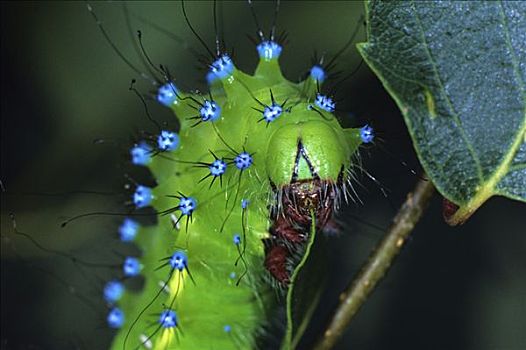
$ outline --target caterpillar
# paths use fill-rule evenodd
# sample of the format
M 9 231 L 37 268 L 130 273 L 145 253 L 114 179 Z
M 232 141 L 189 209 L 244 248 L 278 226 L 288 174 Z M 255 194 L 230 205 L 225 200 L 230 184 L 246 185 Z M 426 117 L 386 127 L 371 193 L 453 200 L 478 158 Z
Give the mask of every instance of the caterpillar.
M 348 182 L 354 174 L 353 167 L 360 146 L 373 140 L 372 128 L 368 127 L 342 129 L 335 115 L 336 105 L 330 93 L 322 90 L 330 68 L 318 61 L 303 81 L 294 84 L 283 77 L 278 59 L 286 49 L 273 34 L 265 35 L 259 29 L 256 49 L 260 60 L 254 73 L 246 74 L 235 67 L 235 61 L 224 49 L 213 53 L 207 74 L 211 92 L 201 94 L 182 89 L 168 71 L 158 72 L 163 78 L 153 96 L 160 104 L 173 111 L 181 126 L 174 122 L 140 138 L 130 149 L 130 162 L 151 172 L 157 184 L 150 186 L 138 183 L 132 187 L 131 201 L 136 210 L 122 220 L 117 231 L 122 241 L 136 244 L 142 253 L 123 256 L 120 270 L 103 286 L 101 293 L 108 308 L 105 319 L 107 326 L 116 330 L 113 348 L 135 348 L 142 346 L 156 348 L 255 348 L 291 284 L 297 265 L 314 242 L 314 233 L 331 229 L 333 213 L 349 193 Z M 150 226 L 143 225 L 140 219 L 150 209 L 157 213 L 157 224 Z M 146 279 L 140 291 L 130 289 L 128 285 L 141 275 Z
M 139 210 L 150 207 L 157 213 L 157 225 L 143 227 L 130 217 L 125 218 L 119 230 L 122 241 L 134 241 L 141 250 L 141 256 L 129 256 L 124 259 L 122 273 L 128 279 L 140 274 L 145 276 L 145 284 L 139 293 L 128 292 L 121 282 L 110 280 L 103 290 L 109 309 L 107 320 L 108 326 L 119 330 L 113 342 L 114 349 L 144 347 L 157 349 L 174 348 L 255 348 L 278 302 L 271 288 L 288 290 L 307 251 L 312 248 L 315 233 L 330 228 L 334 212 L 352 193 L 348 187 L 354 176 L 353 164 L 360 144 L 373 142 L 374 132 L 368 125 L 357 128 L 342 129 L 335 115 L 336 104 L 332 97 L 322 91 L 328 68 L 320 61 L 313 65 L 307 78 L 299 83 L 288 81 L 281 72 L 279 61 L 283 48 L 274 23 L 269 34 L 264 34 L 257 21 L 257 14 L 248 1 L 257 26 L 259 63 L 252 75 L 238 70 L 231 56 L 222 46 L 216 32 L 215 51 L 209 48 L 188 19 L 184 3 L 181 8 L 191 31 L 196 34 L 208 53 L 208 93 L 194 93 L 180 89 L 166 68 L 152 66 L 163 79 L 156 93 L 156 100 L 174 113 L 180 126 L 178 131 L 158 126 L 157 133 L 137 142 L 130 150 L 132 164 L 149 168 L 157 184 L 151 187 L 136 183 L 132 197 L 133 205 Z M 282 346 L 293 347 L 290 339 Z M 153 312 L 154 318 L 142 316 Z

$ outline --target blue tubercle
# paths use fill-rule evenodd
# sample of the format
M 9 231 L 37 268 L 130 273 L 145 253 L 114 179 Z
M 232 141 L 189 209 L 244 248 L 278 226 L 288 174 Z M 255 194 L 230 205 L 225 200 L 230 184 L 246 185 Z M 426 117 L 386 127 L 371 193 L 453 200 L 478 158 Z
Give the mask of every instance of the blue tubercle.
M 170 257 L 169 262 L 170 266 L 174 269 L 181 271 L 185 269 L 188 265 L 188 260 L 186 254 L 182 251 L 177 251 Z
M 159 319 L 159 324 L 164 328 L 173 328 L 177 326 L 177 316 L 174 310 L 167 309 L 162 312 L 161 313 Z
M 125 218 L 118 230 L 121 241 L 125 242 L 129 242 L 134 240 L 136 236 L 140 226 L 137 222 L 129 218 Z
M 318 93 L 315 100 L 315 105 L 324 110 L 328 112 L 334 112 L 335 108 L 335 102 L 329 97 L 325 95 Z
M 123 264 L 123 272 L 126 277 L 133 277 L 138 276 L 140 272 L 142 267 L 138 259 L 134 257 L 126 257 Z
M 173 82 L 172 82 L 161 86 L 158 90 L 157 97 L 158 102 L 159 102 L 165 106 L 169 107 L 173 104 L 177 104 L 177 95 L 178 91 L 176 87 Z
M 112 328 L 117 329 L 122 327 L 124 323 L 124 314 L 122 310 L 116 307 L 113 307 L 109 312 L 107 316 L 107 322 L 109 327 Z
M 279 117 L 282 114 L 283 110 L 282 106 L 276 103 L 271 104 L 273 105 L 267 106 L 265 107 L 263 113 L 263 117 L 266 122 L 269 123 L 273 121 Z
M 151 160 L 152 147 L 142 140 L 140 143 L 131 148 L 130 152 L 131 156 L 132 163 L 135 165 L 147 165 Z
M 361 128 L 360 131 L 360 136 L 362 140 L 363 143 L 369 143 L 373 141 L 374 139 L 374 132 L 373 128 L 366 124 L 366 125 Z
M 210 66 L 210 73 L 211 73 L 221 80 L 230 76 L 231 76 L 234 70 L 234 65 L 232 59 L 228 55 L 224 54 L 213 62 Z M 210 81 L 210 79 L 207 75 L 207 80 Z
M 249 153 L 245 152 L 241 152 L 241 153 L 237 155 L 234 159 L 234 163 L 237 168 L 241 170 L 245 170 L 251 166 L 253 162 L 253 158 L 252 157 Z
M 112 304 L 119 300 L 124 292 L 124 285 L 120 282 L 116 280 L 112 280 L 112 281 L 107 282 L 104 288 L 103 293 L 105 301 L 109 304 Z
M 221 107 L 214 101 L 205 100 L 202 106 L 199 111 L 201 119 L 203 122 L 210 121 L 214 121 L 216 120 L 220 117 L 221 113 Z
M 241 202 L 242 209 L 246 209 L 250 203 L 251 202 L 247 199 L 242 199 Z
M 236 246 L 240 244 L 241 242 L 241 236 L 239 234 L 235 234 L 233 237 L 233 241 Z
M 209 168 L 211 175 L 215 176 L 219 176 L 223 175 L 226 171 L 227 166 L 226 162 L 220 159 L 217 159 L 211 163 L 208 168 Z
M 191 215 L 195 209 L 197 205 L 197 201 L 192 197 L 182 197 L 180 200 L 179 205 L 178 207 L 182 214 L 185 215 Z
M 229 325 L 225 325 L 223 328 L 224 332 L 226 333 L 230 333 L 231 331 L 231 326 Z
M 179 144 L 179 137 L 177 133 L 170 131 L 166 130 L 162 130 L 157 139 L 158 147 L 161 151 L 171 151 L 176 150 Z
M 273 41 L 264 41 L 257 45 L 257 49 L 259 57 L 264 60 L 268 61 L 279 58 L 280 55 L 282 51 L 282 46 Z
M 229 275 L 230 280 L 231 279 L 235 279 L 237 275 L 236 274 L 235 272 L 231 272 Z
M 206 75 L 206 80 L 209 85 L 213 84 L 215 81 L 219 79 L 216 74 L 211 71 L 209 71 Z
M 138 185 L 133 195 L 133 202 L 137 208 L 143 208 L 151 204 L 153 197 L 151 188 L 145 186 L 139 185 Z
M 326 76 L 325 70 L 319 65 L 315 65 L 311 68 L 310 72 L 310 76 L 312 79 L 321 83 L 325 80 Z

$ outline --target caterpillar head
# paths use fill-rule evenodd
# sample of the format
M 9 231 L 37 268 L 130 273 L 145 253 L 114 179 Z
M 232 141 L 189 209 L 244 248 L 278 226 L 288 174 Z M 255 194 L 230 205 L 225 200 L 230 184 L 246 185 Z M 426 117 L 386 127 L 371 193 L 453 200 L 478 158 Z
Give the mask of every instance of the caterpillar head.
M 279 187 L 291 183 L 303 180 L 323 180 L 337 182 L 343 167 L 347 169 L 350 165 L 350 148 L 344 134 L 341 130 L 335 129 L 333 123 L 320 120 L 308 120 L 308 121 L 284 125 L 275 132 L 270 139 L 267 152 L 266 162 L 270 180 Z M 313 113 L 308 111 L 299 113 Z
M 308 227 L 310 225 L 312 213 L 316 214 L 316 222 L 319 227 L 324 227 L 330 218 L 338 195 L 338 184 L 341 180 L 343 170 L 349 167 L 351 159 L 349 147 L 342 129 L 335 129 L 333 124 L 323 120 L 311 120 L 284 125 L 273 134 L 269 142 L 266 160 L 269 178 L 272 183 L 279 188 L 277 205 L 278 211 L 297 225 Z M 307 110 L 308 117 L 313 113 Z M 301 116 L 304 121 L 305 116 Z M 298 113 L 306 113 L 302 111 Z

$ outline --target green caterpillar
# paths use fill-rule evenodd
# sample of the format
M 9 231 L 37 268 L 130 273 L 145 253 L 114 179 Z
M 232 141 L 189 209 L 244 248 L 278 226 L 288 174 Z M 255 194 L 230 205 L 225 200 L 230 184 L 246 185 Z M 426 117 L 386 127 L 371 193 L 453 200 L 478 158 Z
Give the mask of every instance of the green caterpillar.
M 274 28 L 268 37 L 258 28 L 259 43 L 257 49 L 260 59 L 253 76 L 237 70 L 232 59 L 218 44 L 207 74 L 210 92 L 204 95 L 180 91 L 167 70 L 159 69 L 167 82 L 158 88 L 157 100 L 173 111 L 180 125 L 178 132 L 160 128 L 156 136 L 138 142 L 131 150 L 132 164 L 148 167 L 158 183 L 153 189 L 138 184 L 132 198 L 137 210 L 152 206 L 158 216 L 155 226 L 141 226 L 131 217 L 125 219 L 119 230 L 123 241 L 134 241 L 142 251 L 141 257 L 127 257 L 122 265 L 125 278 L 143 275 L 146 281 L 140 292 L 128 291 L 120 281 L 114 280 L 105 285 L 104 296 L 109 308 L 107 319 L 108 325 L 119 330 L 113 341 L 113 349 L 146 347 L 156 349 L 214 349 L 257 348 L 280 300 L 276 296 L 290 287 L 306 253 L 312 247 L 315 232 L 330 228 L 333 213 L 348 194 L 347 184 L 352 180 L 353 159 L 361 144 L 372 142 L 374 135 L 370 127 L 343 129 L 335 116 L 335 102 L 320 89 L 328 73 L 322 64 L 314 64 L 307 79 L 297 84 L 283 78 L 278 60 L 283 47 L 274 39 Z

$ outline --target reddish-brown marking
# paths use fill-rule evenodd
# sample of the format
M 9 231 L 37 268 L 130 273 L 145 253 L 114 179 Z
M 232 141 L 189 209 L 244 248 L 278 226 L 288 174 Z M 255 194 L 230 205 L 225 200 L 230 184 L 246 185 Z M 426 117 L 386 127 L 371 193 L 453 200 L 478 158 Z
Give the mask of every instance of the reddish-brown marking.
M 266 249 L 265 267 L 281 284 L 288 285 L 290 278 L 289 271 L 293 268 L 288 268 L 293 254 L 290 249 L 294 250 L 295 245 L 305 244 L 311 229 L 312 213 L 315 214 L 316 229 L 321 230 L 332 219 L 335 194 L 333 183 L 316 179 L 313 180 L 295 182 L 281 188 L 281 202 L 271 210 L 271 217 L 273 221 L 270 231 L 272 237 L 269 241 L 271 245 Z M 281 213 L 276 209 L 281 207 Z
M 274 222 L 271 233 L 275 236 L 284 240 L 292 242 L 297 243 L 305 241 L 306 237 L 304 233 L 298 231 L 298 229 L 292 225 L 290 221 L 283 216 L 279 215 L 277 219 Z
M 281 283 L 285 285 L 289 284 L 289 274 L 286 267 L 286 263 L 289 252 L 285 247 L 280 245 L 276 245 L 269 248 L 266 255 L 265 260 L 265 266 L 270 273 L 275 278 Z

